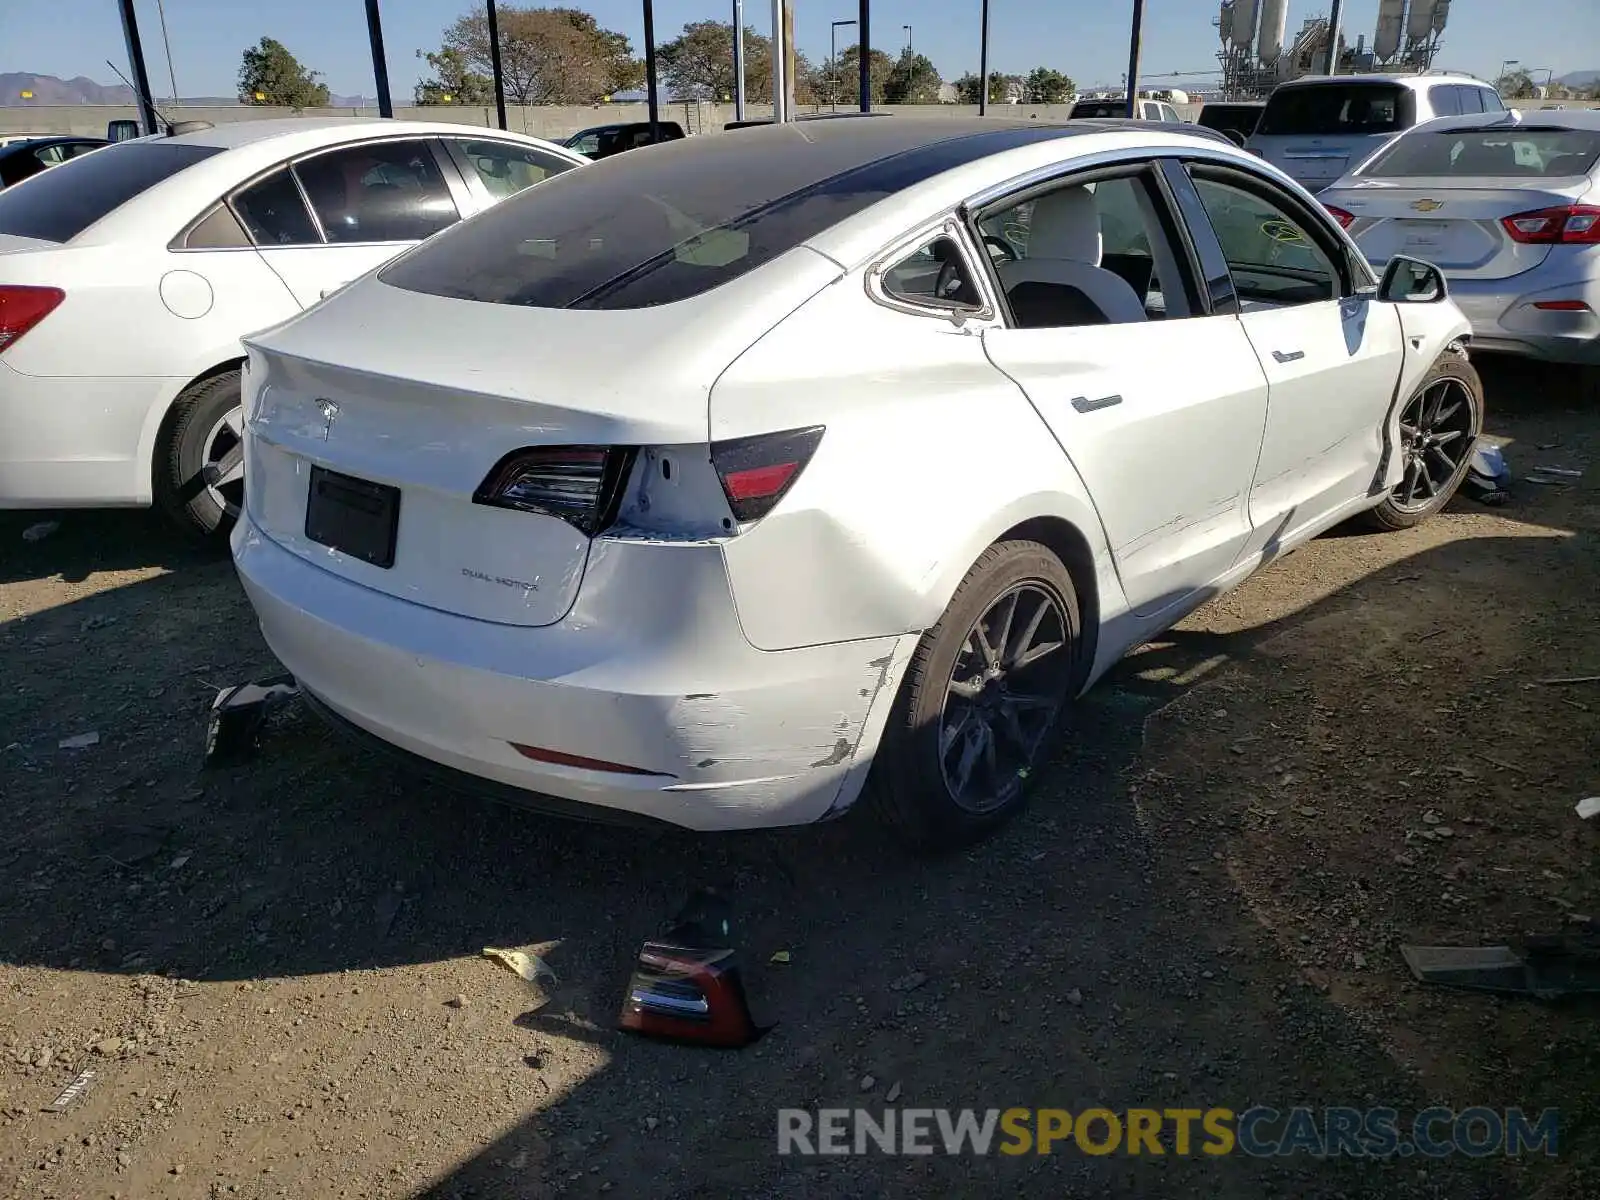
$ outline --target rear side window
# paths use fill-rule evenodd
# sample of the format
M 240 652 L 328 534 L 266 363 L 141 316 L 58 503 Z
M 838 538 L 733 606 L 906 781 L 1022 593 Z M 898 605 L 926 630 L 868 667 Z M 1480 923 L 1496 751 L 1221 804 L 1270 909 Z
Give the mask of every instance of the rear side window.
M 1429 103 L 1434 116 L 1447 116 L 1460 115 L 1462 111 L 1460 93 L 1462 89 L 1454 85 L 1437 85 L 1430 88 L 1428 93 Z
M 111 146 L 73 158 L 30 179 L 27 186 L 0 191 L 0 233 L 66 243 L 143 191 L 222 151 L 217 147 L 144 140 Z
M 1382 178 L 1411 177 L 1437 177 L 1555 178 L 1586 175 L 1600 159 L 1600 133 L 1584 130 L 1523 128 L 1430 132 L 1423 128 L 1396 141 L 1362 172 L 1364 176 Z
M 1505 107 L 1497 92 L 1491 89 L 1478 89 L 1484 112 L 1505 112 Z
M 1405 88 L 1384 84 L 1328 83 L 1278 88 L 1269 99 L 1256 132 L 1262 135 L 1358 135 L 1396 132 L 1415 123 L 1415 102 Z
M 235 195 L 232 205 L 254 244 L 263 247 L 321 244 L 322 240 L 298 187 L 287 168 L 281 168 Z

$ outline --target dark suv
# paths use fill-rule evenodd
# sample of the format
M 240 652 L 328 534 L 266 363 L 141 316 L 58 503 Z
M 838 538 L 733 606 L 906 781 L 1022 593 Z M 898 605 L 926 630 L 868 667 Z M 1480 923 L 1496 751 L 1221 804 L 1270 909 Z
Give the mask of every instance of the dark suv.
M 685 133 L 681 125 L 672 121 L 657 121 L 658 136 L 652 139 L 650 123 L 646 121 L 605 125 L 584 129 L 565 140 L 561 145 L 593 160 L 602 159 L 655 142 L 663 143 L 684 138 Z

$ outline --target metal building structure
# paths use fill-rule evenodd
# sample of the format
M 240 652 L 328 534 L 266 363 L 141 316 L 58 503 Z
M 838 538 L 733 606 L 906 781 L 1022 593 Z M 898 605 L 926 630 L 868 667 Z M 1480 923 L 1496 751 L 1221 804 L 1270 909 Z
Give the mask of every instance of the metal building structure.
M 1369 48 L 1364 33 L 1350 46 L 1341 27 L 1342 0 L 1332 0 L 1330 12 L 1304 18 L 1297 34 L 1288 38 L 1289 0 L 1222 0 L 1215 23 L 1222 46 L 1217 56 L 1221 74 L 1220 94 L 1231 99 L 1263 98 L 1281 81 L 1322 73 L 1415 72 L 1430 70 L 1439 52 L 1440 40 L 1448 19 L 1451 0 L 1380 0 L 1375 31 Z M 1331 44 L 1337 43 L 1337 62 L 1330 55 Z

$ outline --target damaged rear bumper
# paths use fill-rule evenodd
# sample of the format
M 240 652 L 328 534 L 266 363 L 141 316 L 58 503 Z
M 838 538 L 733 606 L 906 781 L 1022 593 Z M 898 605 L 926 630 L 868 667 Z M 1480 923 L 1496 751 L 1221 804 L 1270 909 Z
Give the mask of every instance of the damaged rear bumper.
M 235 562 L 269 646 L 323 710 L 391 746 L 486 782 L 505 799 L 523 792 L 530 807 L 553 809 L 544 797 L 707 832 L 806 823 L 838 812 L 856 799 L 917 636 L 912 634 L 774 652 L 756 650 L 744 636 L 735 613 L 720 544 L 596 540 L 577 602 L 560 623 L 536 628 L 502 625 L 441 612 L 354 584 L 278 547 L 246 519 L 234 533 Z M 533 761 L 521 745 L 568 761 Z M 571 765 L 571 758 L 622 769 Z

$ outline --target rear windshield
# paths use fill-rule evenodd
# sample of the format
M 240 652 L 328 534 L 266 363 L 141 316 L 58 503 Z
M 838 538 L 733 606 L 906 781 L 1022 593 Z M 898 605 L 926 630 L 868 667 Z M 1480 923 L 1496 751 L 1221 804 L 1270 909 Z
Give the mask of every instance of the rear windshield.
M 1425 127 L 1397 140 L 1362 173 L 1370 177 L 1456 177 L 1553 178 L 1586 175 L 1600 159 L 1600 133 L 1584 130 L 1518 128 L 1427 132 Z
M 1061 136 L 1059 129 L 1036 126 L 933 141 L 913 123 L 894 121 L 826 121 L 759 130 L 737 139 L 692 138 L 643 154 L 621 154 L 584 169 L 563 173 L 426 242 L 380 272 L 383 282 L 413 291 L 467 300 L 545 308 L 637 309 L 691 298 L 739 277 L 903 188 L 988 150 L 988 140 L 1015 142 Z
M 1269 98 L 1256 132 L 1262 135 L 1357 135 L 1398 132 L 1414 122 L 1414 102 L 1407 89 L 1394 85 L 1372 84 L 1328 83 L 1280 88 Z
M 65 243 L 144 190 L 217 153 L 220 148 L 179 143 L 135 141 L 118 144 L 73 159 L 0 192 L 0 233 Z
M 1082 102 L 1075 104 L 1070 114 L 1070 119 L 1126 117 L 1127 113 L 1127 101 L 1099 101 L 1095 102 Z
M 1196 124 L 1219 131 L 1231 129 L 1247 134 L 1253 131 L 1261 115 L 1262 109 L 1256 106 L 1236 105 L 1205 105 L 1196 119 Z

